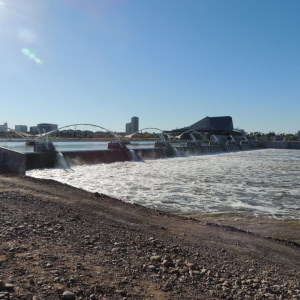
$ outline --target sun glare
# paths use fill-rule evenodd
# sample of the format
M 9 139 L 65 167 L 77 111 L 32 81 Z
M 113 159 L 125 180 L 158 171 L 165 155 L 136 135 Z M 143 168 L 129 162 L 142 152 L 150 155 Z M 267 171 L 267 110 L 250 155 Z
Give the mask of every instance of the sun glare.
M 42 65 L 42 60 L 35 52 L 39 38 L 37 25 L 42 24 L 42 16 L 45 11 L 45 5 L 41 4 L 40 0 L 32 0 L 28 1 L 20 0 L 0 0 L 0 33 L 1 55 L 2 59 L 13 64 L 18 60 L 14 55 L 18 52 L 22 56 L 38 65 Z M 21 68 L 20 63 L 17 68 Z
M 5 9 L 5 2 L 0 0 L 0 19 L 2 15 L 2 11 L 3 13 Z

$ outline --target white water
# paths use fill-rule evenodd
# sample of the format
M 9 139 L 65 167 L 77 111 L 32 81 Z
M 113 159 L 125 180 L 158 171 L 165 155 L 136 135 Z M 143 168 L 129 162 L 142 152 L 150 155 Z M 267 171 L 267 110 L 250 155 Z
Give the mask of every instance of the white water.
M 56 166 L 57 168 L 61 168 L 67 170 L 65 169 L 70 169 L 70 167 L 66 161 L 62 153 L 61 152 L 57 152 L 59 153 L 56 153 Z
M 290 218 L 300 220 L 300 188 L 299 184 L 300 172 L 300 151 L 294 150 L 276 150 L 267 149 L 259 150 L 184 157 L 178 157 L 140 162 L 118 162 L 110 164 L 105 164 L 78 166 L 73 166 L 70 172 L 59 169 L 32 170 L 27 172 L 27 176 L 52 179 L 65 183 L 93 192 L 103 193 L 133 203 L 137 203 L 145 206 L 167 211 L 196 213 L 209 212 L 228 212 L 272 217 L 279 219 L 286 219 Z
M 139 160 L 134 151 L 133 150 L 129 150 L 129 151 L 132 161 L 138 162 Z

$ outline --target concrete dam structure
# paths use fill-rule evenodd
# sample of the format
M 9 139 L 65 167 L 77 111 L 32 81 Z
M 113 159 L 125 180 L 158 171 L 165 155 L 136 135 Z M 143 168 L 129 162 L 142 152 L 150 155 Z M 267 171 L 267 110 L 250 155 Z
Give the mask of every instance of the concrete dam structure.
M 262 146 L 251 144 L 244 144 L 240 145 L 236 144 L 201 144 L 197 145 L 187 142 L 185 146 L 173 146 L 169 143 L 169 147 L 159 144 L 154 148 L 129 149 L 126 147 L 117 149 L 97 150 L 71 151 L 63 151 L 59 152 L 53 151 L 40 151 L 24 153 L 0 147 L 0 173 L 11 173 L 21 175 L 25 175 L 26 171 L 31 169 L 50 168 L 58 167 L 59 156 L 62 156 L 68 166 L 87 164 L 110 163 L 123 161 L 140 160 L 157 159 L 174 156 L 197 155 L 230 151 L 237 151 L 255 149 L 261 148 Z

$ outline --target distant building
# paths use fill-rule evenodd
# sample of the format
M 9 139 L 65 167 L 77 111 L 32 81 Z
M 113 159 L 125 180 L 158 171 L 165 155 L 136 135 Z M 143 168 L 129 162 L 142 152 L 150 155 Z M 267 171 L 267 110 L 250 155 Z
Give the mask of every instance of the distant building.
M 31 127 L 30 128 L 30 134 L 34 134 L 32 135 L 38 134 L 37 126 L 33 126 Z
M 28 129 L 27 125 L 15 125 L 15 130 L 23 133 L 27 133 Z
M 131 118 L 131 122 L 130 123 L 126 123 L 126 131 L 125 129 L 126 134 L 131 134 L 136 132 L 139 131 L 139 118 L 134 116 L 134 117 Z
M 272 136 L 271 139 L 273 141 L 283 141 L 284 139 L 285 138 L 275 135 L 277 136 Z
M 139 129 L 139 118 L 135 116 L 131 118 L 131 132 L 134 133 L 138 131 Z
M 42 124 L 37 124 L 37 127 L 41 133 L 43 133 L 45 129 L 46 132 L 48 132 L 58 129 L 58 125 L 57 124 L 41 123 Z
M 2 124 L 4 125 L 0 125 L 0 132 L 2 132 L 6 133 L 8 128 L 8 124 L 6 123 Z
M 132 133 L 131 128 L 131 123 L 126 123 L 126 131 L 125 129 L 126 134 L 131 134 Z

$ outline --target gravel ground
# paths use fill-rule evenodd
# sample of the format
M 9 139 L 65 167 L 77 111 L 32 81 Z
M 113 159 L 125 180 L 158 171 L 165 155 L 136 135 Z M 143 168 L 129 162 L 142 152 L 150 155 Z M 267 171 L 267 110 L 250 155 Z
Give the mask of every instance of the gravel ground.
M 300 299 L 300 245 L 294 242 L 268 238 L 232 227 L 173 215 L 131 204 L 98 193 L 94 194 L 53 181 L 6 175 L 0 175 L 0 299 L 171 299 Z

